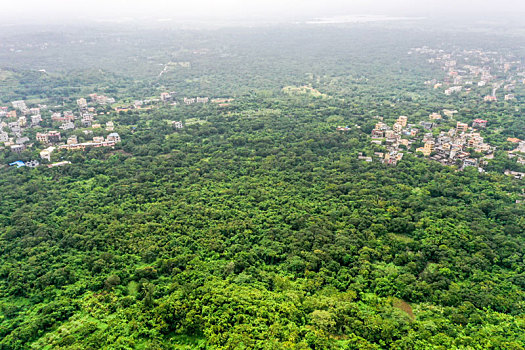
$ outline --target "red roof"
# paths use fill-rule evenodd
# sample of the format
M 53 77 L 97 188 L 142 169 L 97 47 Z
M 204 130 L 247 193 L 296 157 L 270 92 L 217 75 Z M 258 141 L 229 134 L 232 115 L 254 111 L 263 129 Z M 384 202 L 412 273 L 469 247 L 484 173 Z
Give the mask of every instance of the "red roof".
M 474 122 L 477 123 L 485 123 L 489 122 L 487 120 L 479 119 L 475 119 Z

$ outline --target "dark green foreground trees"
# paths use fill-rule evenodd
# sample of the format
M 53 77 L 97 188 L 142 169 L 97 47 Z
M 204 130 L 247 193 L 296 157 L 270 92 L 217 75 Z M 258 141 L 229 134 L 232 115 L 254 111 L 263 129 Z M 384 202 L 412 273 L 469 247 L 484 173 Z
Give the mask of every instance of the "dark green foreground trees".
M 355 121 L 345 106 L 320 100 L 305 107 L 305 100 L 265 99 L 266 109 L 255 113 L 246 99 L 229 111 L 197 110 L 191 112 L 207 114 L 209 122 L 176 132 L 155 121 L 155 112 L 143 117 L 135 134 L 126 134 L 120 150 L 83 154 L 70 166 L 54 169 L 1 169 L 0 349 L 205 349 L 453 349 L 523 349 L 525 342 L 525 288 L 524 253 L 525 207 L 514 202 L 521 197 L 523 184 L 498 174 L 480 174 L 473 170 L 461 172 L 407 155 L 397 167 L 359 161 L 356 153 L 370 148 L 367 138 L 358 128 L 343 135 L 325 122 L 327 115 L 343 115 L 349 125 Z

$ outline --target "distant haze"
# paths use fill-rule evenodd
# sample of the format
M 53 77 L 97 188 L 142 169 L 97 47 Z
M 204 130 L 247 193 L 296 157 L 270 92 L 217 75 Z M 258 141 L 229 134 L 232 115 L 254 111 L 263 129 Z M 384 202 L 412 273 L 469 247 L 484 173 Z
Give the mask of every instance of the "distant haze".
M 3 22 L 13 23 L 50 22 L 61 23 L 79 20 L 100 20 L 107 21 L 131 19 L 153 19 L 157 21 L 184 20 L 211 21 L 224 21 L 228 20 L 243 21 L 284 21 L 305 20 L 322 17 L 355 15 L 360 14 L 379 15 L 441 17 L 445 16 L 460 17 L 501 17 L 507 15 L 517 16 L 525 14 L 525 1 L 521 0 L 355 0 L 203 0 L 174 1 L 164 0 L 1 0 L 0 6 Z

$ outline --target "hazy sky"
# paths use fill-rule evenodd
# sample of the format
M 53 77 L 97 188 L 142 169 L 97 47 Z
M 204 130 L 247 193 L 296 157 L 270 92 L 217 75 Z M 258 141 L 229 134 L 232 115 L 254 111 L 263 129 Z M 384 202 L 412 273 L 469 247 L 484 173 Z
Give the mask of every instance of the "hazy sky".
M 507 14 L 525 13 L 525 0 L 190 0 L 184 1 L 170 0 L 0 0 L 0 12 L 4 21 L 41 19 L 51 21 L 61 21 L 76 18 L 109 20 L 127 17 L 148 17 L 199 20 L 218 19 L 216 20 L 231 19 L 243 20 L 258 19 L 289 20 L 340 15 L 373 14 L 404 16 L 466 15 L 489 16 Z

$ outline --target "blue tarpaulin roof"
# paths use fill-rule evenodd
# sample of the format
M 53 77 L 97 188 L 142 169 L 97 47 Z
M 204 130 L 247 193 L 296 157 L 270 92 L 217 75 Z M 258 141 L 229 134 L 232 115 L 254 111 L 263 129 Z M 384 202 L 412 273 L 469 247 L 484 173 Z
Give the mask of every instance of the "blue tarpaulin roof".
M 24 165 L 26 164 L 22 161 L 18 161 L 8 164 L 11 166 L 15 166 L 16 164 L 17 168 L 22 167 L 26 166 Z

